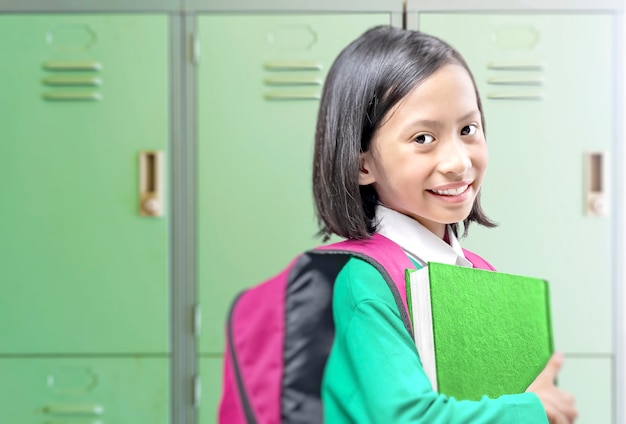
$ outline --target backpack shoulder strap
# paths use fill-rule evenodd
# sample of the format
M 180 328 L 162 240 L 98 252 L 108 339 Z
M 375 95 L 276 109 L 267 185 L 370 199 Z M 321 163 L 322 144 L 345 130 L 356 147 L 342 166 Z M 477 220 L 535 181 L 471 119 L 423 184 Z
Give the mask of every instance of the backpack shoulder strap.
M 367 261 L 379 271 L 387 283 L 395 300 L 402 319 L 407 330 L 412 334 L 407 302 L 405 276 L 406 269 L 416 269 L 414 265 L 399 245 L 379 233 L 374 233 L 370 239 L 362 240 L 347 240 L 327 245 L 320 246 L 314 250 L 319 253 L 330 253 L 349 254 Z M 471 262 L 474 268 L 496 271 L 492 265 L 480 256 L 463 248 L 464 257 Z
M 318 253 L 338 254 L 348 254 L 357 257 L 366 261 L 376 268 L 381 274 L 387 283 L 396 302 L 400 315 L 407 330 L 412 336 L 411 321 L 409 316 L 406 293 L 405 273 L 407 269 L 415 269 L 414 265 L 400 246 L 389 239 L 375 232 L 370 239 L 362 240 L 347 240 L 332 244 L 320 246 L 314 250 Z
M 463 249 L 464 254 L 465 258 L 471 262 L 474 268 L 486 270 L 495 271 L 497 270 L 488 262 L 484 259 L 478 255 L 470 251 Z

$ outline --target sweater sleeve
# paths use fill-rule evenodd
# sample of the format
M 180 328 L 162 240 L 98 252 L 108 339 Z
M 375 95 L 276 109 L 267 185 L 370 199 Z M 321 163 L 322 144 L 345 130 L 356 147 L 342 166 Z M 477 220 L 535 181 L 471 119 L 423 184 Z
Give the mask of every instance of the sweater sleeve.
M 335 340 L 325 371 L 322 394 L 324 404 L 325 422 L 338 423 L 346 422 L 369 423 L 474 423 L 479 424 L 488 423 L 511 424 L 547 423 L 545 412 L 538 398 L 532 393 L 512 394 L 493 399 L 485 397 L 477 401 L 463 401 L 441 395 L 433 390 L 423 370 L 414 342 L 403 325 L 391 294 L 382 277 L 372 266 L 358 259 L 351 259 L 337 278 L 333 302 L 336 330 Z

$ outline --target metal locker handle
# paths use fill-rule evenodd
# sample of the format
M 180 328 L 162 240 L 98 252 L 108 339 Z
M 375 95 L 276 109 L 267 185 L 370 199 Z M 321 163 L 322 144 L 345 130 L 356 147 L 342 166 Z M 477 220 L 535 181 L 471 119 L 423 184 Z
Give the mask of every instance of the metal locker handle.
M 606 157 L 605 152 L 585 152 L 585 169 L 584 208 L 585 214 L 589 216 L 608 216 L 609 212 L 608 185 Z
M 164 210 L 163 169 L 163 152 L 159 151 L 142 151 L 139 156 L 140 181 L 139 182 L 139 210 L 141 216 L 159 217 L 163 216 Z
M 202 393 L 202 384 L 201 379 L 199 375 L 195 375 L 193 378 L 193 406 L 197 409 L 199 409 L 201 405 Z
M 193 333 L 196 338 L 200 336 L 201 331 L 202 319 L 202 313 L 200 305 L 196 304 L 193 309 L 193 313 L 194 315 L 193 319 L 194 329 Z

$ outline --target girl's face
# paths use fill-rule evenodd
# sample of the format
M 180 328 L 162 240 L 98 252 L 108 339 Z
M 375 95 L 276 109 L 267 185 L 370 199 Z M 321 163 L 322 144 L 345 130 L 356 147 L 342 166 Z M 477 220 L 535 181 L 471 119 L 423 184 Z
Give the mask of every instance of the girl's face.
M 415 88 L 391 110 L 371 140 L 370 150 L 361 154 L 361 167 L 359 181 L 361 185 L 373 184 L 382 204 L 415 219 L 438 236 L 443 238 L 446 224 L 463 221 L 469 214 L 481 186 L 488 162 L 488 154 L 474 87 L 467 71 L 461 65 L 445 65 Z

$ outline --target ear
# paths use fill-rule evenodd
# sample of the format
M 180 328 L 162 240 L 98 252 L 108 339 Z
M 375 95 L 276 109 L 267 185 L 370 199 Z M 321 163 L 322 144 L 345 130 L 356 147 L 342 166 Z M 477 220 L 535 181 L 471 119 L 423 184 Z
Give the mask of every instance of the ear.
M 360 162 L 359 181 L 359 185 L 368 185 L 374 183 L 376 179 L 373 172 L 371 150 L 360 154 Z

